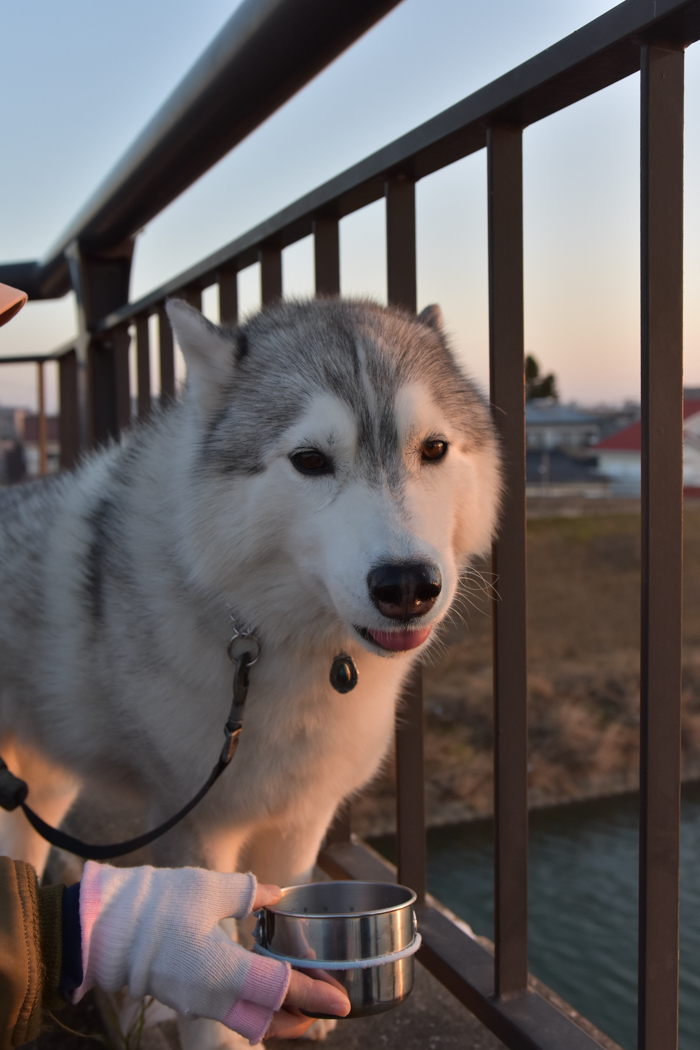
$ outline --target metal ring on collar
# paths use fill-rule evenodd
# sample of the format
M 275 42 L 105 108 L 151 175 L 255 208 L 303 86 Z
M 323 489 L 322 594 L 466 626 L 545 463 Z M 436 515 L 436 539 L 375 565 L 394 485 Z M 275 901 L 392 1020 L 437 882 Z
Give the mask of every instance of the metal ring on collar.
M 240 631 L 236 629 L 228 644 L 227 651 L 230 660 L 235 664 L 246 652 L 250 657 L 247 667 L 251 667 L 258 662 L 261 654 L 261 644 L 258 638 L 250 632 Z M 234 649 L 235 643 L 242 643 Z
M 254 952 L 279 961 L 289 963 L 293 968 L 302 969 L 342 970 L 365 969 L 399 961 L 416 953 L 420 947 L 422 940 L 420 933 L 416 933 L 411 943 L 407 947 L 395 952 L 367 959 L 330 961 L 295 958 L 277 954 L 265 948 L 257 942 L 254 943 Z

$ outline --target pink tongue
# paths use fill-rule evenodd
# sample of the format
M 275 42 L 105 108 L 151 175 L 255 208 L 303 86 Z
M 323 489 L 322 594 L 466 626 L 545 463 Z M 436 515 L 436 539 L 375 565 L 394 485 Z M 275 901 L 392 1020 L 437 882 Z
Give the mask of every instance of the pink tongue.
M 392 632 L 368 629 L 368 633 L 384 648 L 396 651 L 406 651 L 418 647 L 428 638 L 432 628 L 430 626 L 418 629 Z

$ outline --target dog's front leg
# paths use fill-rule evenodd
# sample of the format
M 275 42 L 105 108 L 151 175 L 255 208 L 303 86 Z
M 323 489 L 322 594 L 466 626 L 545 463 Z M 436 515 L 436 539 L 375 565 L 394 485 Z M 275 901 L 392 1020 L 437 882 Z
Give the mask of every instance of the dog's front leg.
M 158 866 L 167 867 L 198 866 L 219 871 L 228 872 L 237 870 L 238 856 L 246 829 L 210 826 L 201 820 L 201 814 L 195 813 L 151 845 L 151 861 Z M 175 1013 L 182 1050 L 251 1050 L 247 1039 L 216 1021 L 203 1018 L 188 1018 Z M 232 939 L 237 940 L 236 919 L 222 920 L 221 925 Z M 159 815 L 167 810 L 164 803 L 161 811 L 151 814 L 151 823 L 155 825 L 165 818 Z
M 335 810 L 335 806 L 331 809 L 326 808 L 306 824 L 283 824 L 277 827 L 260 830 L 246 845 L 244 858 L 246 866 L 255 873 L 259 881 L 275 883 L 283 887 L 310 881 L 322 841 Z M 299 1039 L 314 1041 L 323 1040 L 337 1026 L 337 1021 L 330 1019 L 316 1020 Z
M 8 766 L 15 775 L 26 781 L 29 787 L 28 803 L 45 821 L 54 826 L 59 825 L 75 800 L 79 790 L 79 781 L 63 768 L 56 765 L 35 749 L 18 741 L 13 736 L 3 739 L 0 751 Z M 24 860 L 32 865 L 40 877 L 43 873 L 51 846 L 32 828 L 21 809 L 10 812 L 0 811 L 0 853 L 18 860 Z
M 178 1031 L 182 1050 L 250 1050 L 250 1043 L 245 1037 L 227 1028 L 218 1022 L 202 1018 L 188 1018 L 178 1015 L 177 1019 Z
M 323 810 L 305 822 L 282 821 L 274 826 L 263 827 L 256 831 L 246 843 L 241 859 L 246 867 L 253 871 L 260 882 L 273 883 L 283 887 L 310 881 L 321 844 L 336 808 L 324 806 Z
M 222 872 L 233 872 L 239 870 L 239 854 L 248 830 L 245 826 L 228 826 L 202 819 L 202 814 L 196 811 L 158 839 L 150 847 L 150 862 L 161 867 L 172 867 L 195 866 Z M 165 804 L 151 812 L 148 826 L 156 826 L 172 814 L 172 806 L 170 802 L 170 808 Z

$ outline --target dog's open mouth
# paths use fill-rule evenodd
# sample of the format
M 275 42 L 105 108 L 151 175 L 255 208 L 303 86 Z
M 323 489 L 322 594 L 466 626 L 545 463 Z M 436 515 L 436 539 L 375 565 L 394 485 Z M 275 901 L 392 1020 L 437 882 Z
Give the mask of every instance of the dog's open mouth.
M 383 650 L 395 652 L 408 651 L 418 647 L 426 641 L 432 631 L 432 626 L 394 631 L 386 631 L 357 627 L 355 628 L 359 635 L 367 641 L 371 642 Z

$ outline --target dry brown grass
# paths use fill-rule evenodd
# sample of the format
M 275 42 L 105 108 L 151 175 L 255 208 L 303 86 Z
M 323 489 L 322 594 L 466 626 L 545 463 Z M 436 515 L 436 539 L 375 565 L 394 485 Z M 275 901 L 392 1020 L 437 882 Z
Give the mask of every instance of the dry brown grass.
M 639 617 L 640 559 L 639 516 L 633 513 L 532 519 L 528 528 L 528 618 L 530 739 L 529 784 L 532 806 L 632 789 L 638 781 L 639 711 Z M 458 613 L 444 633 L 445 647 L 425 670 L 427 726 L 426 771 L 428 818 L 431 823 L 445 823 L 488 814 L 492 806 L 492 749 L 491 626 L 489 602 L 476 576 L 468 581 Z M 684 566 L 685 605 L 684 622 L 683 758 L 685 778 L 700 776 L 700 505 L 686 507 Z M 393 771 L 390 767 L 354 805 L 354 821 L 362 834 L 390 829 L 393 824 Z

